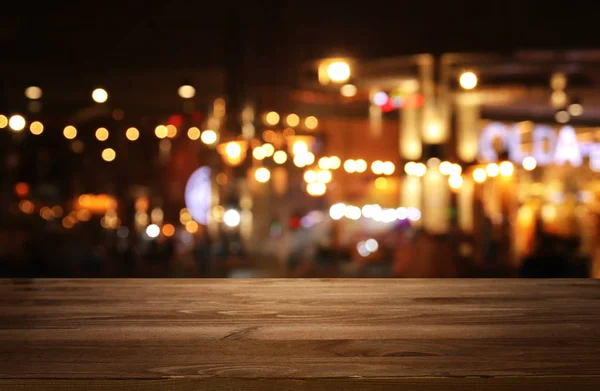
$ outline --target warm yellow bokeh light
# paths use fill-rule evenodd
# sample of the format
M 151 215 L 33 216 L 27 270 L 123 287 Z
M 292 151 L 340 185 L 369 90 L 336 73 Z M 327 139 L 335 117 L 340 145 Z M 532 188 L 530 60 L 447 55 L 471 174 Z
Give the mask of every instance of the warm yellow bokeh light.
M 339 157 L 335 156 L 331 156 L 330 158 L 329 156 L 329 168 L 333 170 L 338 169 L 341 167 L 341 160 Z
M 167 127 L 163 125 L 158 125 L 155 129 L 155 136 L 156 134 L 157 138 L 162 139 L 166 137 L 167 137 L 168 131 Z
M 316 182 L 318 179 L 317 173 L 313 170 L 307 170 L 304 174 L 303 179 L 304 177 L 305 182 L 309 183 Z
M 306 165 L 312 165 L 315 161 L 315 155 L 311 152 L 306 152 L 306 153 L 301 155 L 303 156 Z
M 181 98 L 186 99 L 190 99 L 194 97 L 196 92 L 195 88 L 193 86 L 189 85 L 185 84 L 187 85 L 181 85 L 178 89 L 178 94 Z
M 252 152 L 253 158 L 260 161 L 261 159 L 262 161 L 265 157 L 265 154 L 262 147 L 259 146 L 259 147 L 254 148 Z
M 101 88 L 98 88 L 92 91 L 92 98 L 95 102 L 99 103 L 103 103 L 107 101 L 108 97 L 108 95 L 107 91 Z
M 439 168 L 440 173 L 444 175 L 449 175 L 452 173 L 453 165 L 451 162 L 447 161 L 444 161 L 440 163 Z
M 344 61 L 336 61 L 329 64 L 327 68 L 327 75 L 331 81 L 338 82 L 344 82 L 350 78 L 351 71 L 349 64 Z
M 236 159 L 240 157 L 242 152 L 240 145 L 234 142 L 227 144 L 225 150 L 226 155 L 230 158 L 232 159 Z
M 181 223 L 184 224 L 184 225 L 193 220 L 193 219 L 190 213 L 187 210 L 181 213 L 179 218 Z
M 384 164 L 382 161 L 378 160 L 377 160 L 372 163 L 371 168 L 372 172 L 377 175 L 382 175 L 384 172 Z
M 476 168 L 473 172 L 473 177 L 474 181 L 478 183 L 482 183 L 487 179 L 487 175 L 485 170 L 482 168 Z
M 198 140 L 200 137 L 201 133 L 199 128 L 195 127 L 190 127 L 188 130 L 187 135 L 190 140 Z
M 189 222 L 185 224 L 185 228 L 189 233 L 193 234 L 197 232 L 199 228 L 199 224 L 194 221 L 189 221 Z
M 279 122 L 280 121 L 280 117 L 278 113 L 274 111 L 270 111 L 272 112 L 267 113 L 265 117 L 265 120 L 268 125 L 277 125 Z
M 96 139 L 100 141 L 105 141 L 108 139 L 109 135 L 109 133 L 107 129 L 102 127 L 96 130 L 95 135 Z
M 293 114 L 289 114 L 286 118 L 286 121 L 287 125 L 291 127 L 295 127 L 299 125 L 300 121 L 299 115 L 291 113 Z
M 273 158 L 274 162 L 278 164 L 282 164 L 286 162 L 287 160 L 287 155 L 285 151 L 283 151 L 279 150 L 281 151 L 276 151 L 273 156 Z
M 261 147 L 265 156 L 266 157 L 270 157 L 274 155 L 275 149 L 273 145 L 268 143 L 264 143 Z
M 310 116 L 305 119 L 305 125 L 307 129 L 313 130 L 317 128 L 318 126 L 318 120 L 317 118 L 313 116 Z
M 4 115 L 0 115 L 0 128 L 6 128 L 7 125 L 8 127 L 8 118 Z
M 307 193 L 312 196 L 320 196 L 326 193 L 326 186 L 324 183 L 320 182 L 312 182 L 314 183 L 309 183 L 307 186 Z
M 450 169 L 450 174 L 448 175 L 461 175 L 462 173 L 462 167 L 458 164 L 455 163 L 454 165 L 453 163 Z
M 294 165 L 297 167 L 303 167 L 307 165 L 305 161 L 304 156 L 303 154 L 298 154 L 294 156 L 293 161 Z
M 527 156 L 529 157 L 525 157 L 522 163 L 524 169 L 528 171 L 530 171 L 534 170 L 537 166 L 537 162 L 535 158 L 531 156 Z
M 138 129 L 134 127 L 131 127 L 126 130 L 126 138 L 131 141 L 134 141 L 138 139 L 139 137 L 139 131 Z
M 317 173 L 317 179 L 318 181 L 323 183 L 327 183 L 331 182 L 332 178 L 332 174 L 330 171 L 326 170 L 322 170 Z
M 459 82 L 462 88 L 468 90 L 475 88 L 477 86 L 478 80 L 477 76 L 473 72 L 469 71 L 465 72 L 464 72 L 460 75 Z
M 388 183 L 387 179 L 383 177 L 380 177 L 375 180 L 375 187 L 379 190 L 383 190 L 387 189 L 388 185 Z
M 368 166 L 367 162 L 363 159 L 357 159 L 358 160 L 355 160 L 356 167 L 355 165 L 356 171 L 356 172 L 361 173 L 365 172 L 367 170 Z
M 318 167 L 323 170 L 328 170 L 330 167 L 330 162 L 328 157 L 323 157 L 318 160 Z
M 19 115 L 14 115 L 9 118 L 8 123 L 9 127 L 14 131 L 20 131 L 24 129 L 26 124 L 26 121 L 23 116 Z
M 107 148 L 102 151 L 102 159 L 108 162 L 109 162 L 113 161 L 116 157 L 116 153 L 114 149 L 110 148 Z
M 266 168 L 263 167 L 259 168 L 255 171 L 255 178 L 258 182 L 263 183 L 264 183 L 270 180 L 271 175 L 270 171 Z
M 64 137 L 68 139 L 74 139 L 77 135 L 77 129 L 73 126 L 69 125 L 64 128 L 63 133 Z
M 340 88 L 340 92 L 342 96 L 347 97 L 354 97 L 357 93 L 357 88 L 355 85 L 351 84 L 345 84 Z
M 494 163 L 489 163 L 486 167 L 486 173 L 488 177 L 496 177 L 498 176 L 500 171 L 499 168 L 498 164 Z
M 293 144 L 292 152 L 293 150 L 294 155 L 300 155 L 307 152 L 308 150 L 308 146 L 306 142 L 304 141 L 298 141 Z
M 201 135 L 201 140 L 204 144 L 209 145 L 210 145 L 214 144 L 217 140 L 217 135 L 215 131 L 211 130 L 205 130 Z
M 451 175 L 448 179 L 449 186 L 453 189 L 456 190 L 461 188 L 463 184 L 463 180 L 462 176 L 458 175 Z
M 414 175 L 421 177 L 422 177 L 426 174 L 427 170 L 427 166 L 423 163 L 419 162 L 414 165 Z M 457 165 L 453 165 L 453 167 L 458 166 L 459 169 L 461 167 Z
M 176 129 L 178 128 L 171 124 L 170 124 L 166 126 L 167 130 L 167 137 L 172 138 L 176 137 L 178 130 Z
M 43 133 L 44 129 L 44 127 L 42 123 L 38 121 L 35 121 L 31 123 L 29 128 L 31 133 L 35 135 L 39 135 Z
M 344 162 L 344 170 L 349 173 L 353 173 L 356 172 L 357 166 L 357 164 L 355 160 L 353 159 L 349 159 Z
M 506 177 L 511 176 L 514 172 L 514 166 L 511 162 L 507 161 L 505 161 L 500 164 L 499 168 L 500 172 L 501 175 Z
M 29 99 L 33 100 L 37 100 L 41 98 L 43 94 L 43 92 L 41 88 L 37 86 L 30 86 L 26 88 L 25 92 L 25 96 Z
M 388 161 L 387 161 L 383 163 L 382 170 L 383 174 L 387 175 L 391 175 L 393 174 L 395 170 L 395 166 L 392 162 Z

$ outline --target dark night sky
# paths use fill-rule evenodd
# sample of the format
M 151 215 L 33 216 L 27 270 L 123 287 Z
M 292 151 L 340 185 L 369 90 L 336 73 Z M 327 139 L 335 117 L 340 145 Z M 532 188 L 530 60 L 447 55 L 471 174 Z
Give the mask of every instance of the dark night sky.
M 247 54 L 244 64 L 257 70 L 254 75 L 266 83 L 275 83 L 288 73 L 282 70 L 311 59 L 339 54 L 361 57 L 390 56 L 412 53 L 455 51 L 510 51 L 523 48 L 584 47 L 600 47 L 600 37 L 595 2 L 554 2 L 552 6 L 540 1 L 394 1 L 267 1 L 251 1 L 242 7 L 243 32 Z M 35 6 L 29 2 L 22 2 L 5 7 L 0 25 L 0 44 L 5 58 L 10 60 L 2 66 L 9 72 L 20 72 L 17 63 L 54 68 L 67 68 L 81 71 L 96 69 L 110 72 L 123 68 L 177 68 L 222 66 L 226 57 L 225 34 L 231 22 L 230 8 L 235 6 L 234 2 L 175 1 L 123 1 L 111 7 L 109 2 L 45 2 Z

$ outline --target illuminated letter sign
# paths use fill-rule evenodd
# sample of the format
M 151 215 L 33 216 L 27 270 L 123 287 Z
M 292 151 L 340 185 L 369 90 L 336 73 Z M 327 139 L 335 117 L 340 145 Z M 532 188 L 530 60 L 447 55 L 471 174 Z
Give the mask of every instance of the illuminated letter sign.
M 553 154 L 556 142 L 556 136 L 553 130 L 550 126 L 535 126 L 533 130 L 532 139 L 533 144 L 532 151 L 532 155 L 536 160 L 540 166 L 551 164 L 553 159 Z M 546 149 L 545 146 L 546 142 L 548 144 Z
M 563 165 L 568 161 L 572 166 L 577 167 L 582 165 L 582 156 L 574 128 L 570 126 L 563 126 L 559 132 L 554 157 L 556 164 Z
M 540 166 L 551 164 L 563 165 L 567 163 L 575 167 L 581 166 L 584 156 L 590 156 L 590 168 L 595 169 L 600 169 L 600 144 L 582 145 L 577 139 L 575 129 L 570 126 L 564 126 L 559 129 L 558 136 L 551 126 L 537 125 L 532 130 L 532 155 Z M 479 155 L 481 160 L 492 162 L 499 160 L 494 145 L 494 139 L 499 138 L 502 142 L 503 147 L 507 149 L 510 160 L 518 164 L 522 163 L 524 155 L 521 149 L 521 136 L 519 128 L 515 125 L 508 128 L 503 124 L 495 122 L 483 129 L 479 145 Z
M 480 149 L 479 153 L 482 160 L 487 161 L 497 161 L 498 157 L 496 151 L 494 147 L 493 142 L 495 138 L 500 138 L 505 147 L 507 143 L 508 133 L 504 124 L 495 122 L 490 124 L 483 130 L 480 141 L 479 148 Z

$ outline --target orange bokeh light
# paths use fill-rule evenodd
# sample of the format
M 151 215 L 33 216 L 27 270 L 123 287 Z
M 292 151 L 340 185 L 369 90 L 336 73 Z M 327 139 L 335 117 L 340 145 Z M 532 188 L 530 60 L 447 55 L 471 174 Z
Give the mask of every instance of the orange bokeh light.
M 175 227 L 171 224 L 165 224 L 162 229 L 163 234 L 167 237 L 170 237 L 174 235 L 175 231 Z
M 27 183 L 23 182 L 20 182 L 15 185 L 15 193 L 20 197 L 24 197 L 28 195 L 29 193 L 29 186 Z

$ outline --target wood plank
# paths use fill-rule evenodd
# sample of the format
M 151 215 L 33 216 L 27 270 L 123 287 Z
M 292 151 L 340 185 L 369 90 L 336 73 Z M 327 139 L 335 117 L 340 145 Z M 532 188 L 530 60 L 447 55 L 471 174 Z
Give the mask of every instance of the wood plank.
M 312 280 L 254 279 L 242 280 L 0 280 L 0 389 L 47 389 L 48 382 L 57 389 L 68 386 L 155 389 L 193 389 L 196 385 L 205 389 L 378 389 L 442 387 L 449 390 L 467 384 L 486 389 L 509 389 L 518 385 L 532 389 L 568 383 L 571 389 L 596 389 L 600 383 L 600 282 L 595 280 Z

